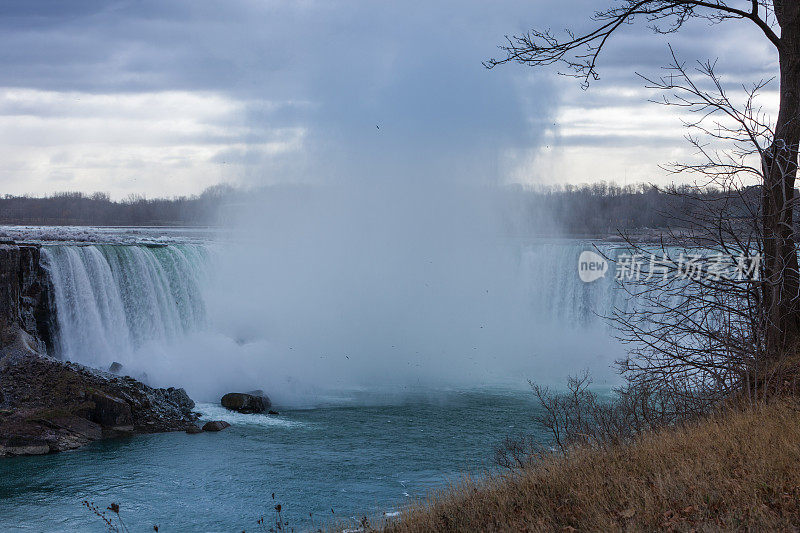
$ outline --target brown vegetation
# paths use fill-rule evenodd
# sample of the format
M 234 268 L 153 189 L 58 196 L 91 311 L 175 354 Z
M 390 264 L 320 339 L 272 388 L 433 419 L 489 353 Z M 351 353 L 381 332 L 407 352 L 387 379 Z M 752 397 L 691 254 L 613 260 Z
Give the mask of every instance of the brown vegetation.
M 630 530 L 637 531 L 798 530 L 800 523 L 800 413 L 795 402 L 776 402 L 770 405 L 713 415 L 685 426 L 644 434 L 629 444 L 605 447 L 576 447 L 564 454 L 550 453 L 517 470 L 482 481 L 469 480 L 432 496 L 430 500 L 409 509 L 399 521 L 386 527 L 387 531 L 609 531 Z

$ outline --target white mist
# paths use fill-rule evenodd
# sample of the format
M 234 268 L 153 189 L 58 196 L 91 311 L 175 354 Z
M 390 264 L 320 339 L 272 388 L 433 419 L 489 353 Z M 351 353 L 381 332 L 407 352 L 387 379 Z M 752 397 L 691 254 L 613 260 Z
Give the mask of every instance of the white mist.
M 253 197 L 247 205 L 237 206 L 235 239 L 220 245 L 206 299 L 210 330 L 189 338 L 147 366 L 165 383 L 183 383 L 197 398 L 214 399 L 226 391 L 261 387 L 279 404 L 310 405 L 352 389 L 384 393 L 432 388 L 504 386 L 525 387 L 528 379 L 550 382 L 561 380 L 566 374 L 588 368 L 605 380 L 610 362 L 622 353 L 599 322 L 589 325 L 561 321 L 548 310 L 559 305 L 551 285 L 559 279 L 580 284 L 574 265 L 562 260 L 542 260 L 541 271 L 530 270 L 530 261 L 522 261 L 523 244 L 507 235 L 507 196 L 492 188 L 417 181 L 398 186 L 386 181 L 355 183 L 275 188 Z M 540 297 L 551 301 L 543 306 Z

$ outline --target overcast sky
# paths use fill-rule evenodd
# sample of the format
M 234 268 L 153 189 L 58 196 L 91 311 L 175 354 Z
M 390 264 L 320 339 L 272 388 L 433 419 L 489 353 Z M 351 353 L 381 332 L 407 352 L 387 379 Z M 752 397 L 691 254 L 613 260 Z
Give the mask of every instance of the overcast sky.
M 464 180 L 553 184 L 612 180 L 621 183 L 667 180 L 657 165 L 690 156 L 676 112 L 647 102 L 651 96 L 634 73 L 655 74 L 668 60 L 667 42 L 685 59 L 719 59 L 719 69 L 732 84 L 774 76 L 778 59 L 764 38 L 742 21 L 715 27 L 697 21 L 678 35 L 657 36 L 642 28 L 626 27 L 612 42 L 601 59 L 601 79 L 584 92 L 576 80 L 558 76 L 555 69 L 508 65 L 486 71 L 480 61 L 497 55 L 504 36 L 535 27 L 586 29 L 591 12 L 606 0 L 378 1 L 170 0 L 116 1 L 4 0 L 0 6 L 0 182 L 3 194 L 46 194 L 62 190 L 104 191 L 119 199 L 134 192 L 152 197 L 199 193 L 206 187 L 220 182 L 249 186 L 284 182 L 445 176 Z

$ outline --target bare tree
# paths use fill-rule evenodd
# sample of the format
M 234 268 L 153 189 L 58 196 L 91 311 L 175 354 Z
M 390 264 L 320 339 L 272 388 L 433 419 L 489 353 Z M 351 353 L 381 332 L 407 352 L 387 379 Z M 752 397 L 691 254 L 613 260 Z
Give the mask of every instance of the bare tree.
M 568 30 L 562 38 L 547 30 L 532 30 L 526 34 L 509 37 L 503 48 L 506 58 L 488 60 L 485 64 L 489 69 L 504 63 L 515 62 L 532 66 L 559 64 L 564 68 L 563 73 L 579 77 L 585 87 L 598 78 L 597 61 L 607 42 L 620 28 L 642 20 L 657 33 L 677 33 L 690 19 L 702 19 L 713 24 L 739 20 L 755 25 L 778 51 L 780 94 L 779 111 L 775 125 L 771 129 L 771 143 L 760 150 L 759 175 L 761 179 L 760 238 L 763 256 L 761 293 L 757 302 L 763 321 L 764 345 L 760 356 L 775 361 L 800 344 L 800 279 L 798 275 L 797 238 L 794 227 L 793 212 L 797 200 L 794 186 L 797 173 L 798 144 L 800 140 L 800 1 L 790 0 L 621 0 L 618 6 L 596 12 L 593 19 L 597 24 L 591 31 L 579 35 Z
M 608 446 L 628 441 L 635 436 L 652 429 L 668 426 L 690 419 L 707 411 L 706 407 L 701 398 L 695 395 L 682 395 L 648 382 L 631 382 L 614 391 L 613 401 L 590 390 L 592 382 L 588 372 L 568 378 L 566 391 L 555 392 L 544 386 L 531 382 L 531 387 L 541 406 L 541 411 L 533 418 L 538 426 L 550 433 L 553 446 L 564 452 L 574 446 Z M 506 439 L 494 458 L 499 465 L 511 469 L 524 466 L 525 460 L 532 461 L 537 453 L 542 451 L 541 443 L 530 437 L 517 440 Z
M 622 340 L 634 343 L 630 358 L 621 362 L 623 372 L 632 383 L 668 390 L 674 395 L 689 397 L 698 405 L 709 407 L 722 400 L 737 396 L 753 401 L 795 388 L 796 375 L 792 349 L 775 352 L 769 336 L 775 326 L 768 302 L 776 280 L 768 276 L 761 259 L 766 258 L 763 218 L 764 204 L 757 188 L 745 184 L 766 181 L 769 168 L 762 164 L 774 142 L 774 132 L 759 104 L 759 92 L 770 80 L 742 87 L 732 95 L 724 87 L 711 62 L 699 63 L 691 70 L 673 55 L 673 62 L 661 78 L 645 78 L 648 87 L 664 92 L 663 104 L 687 109 L 691 118 L 683 122 L 691 130 L 687 138 L 701 158 L 693 164 L 675 163 L 666 168 L 677 174 L 689 173 L 703 180 L 697 187 L 713 186 L 718 193 L 712 197 L 688 195 L 682 190 L 672 190 L 673 195 L 693 198 L 696 208 L 683 211 L 690 220 L 678 220 L 679 232 L 668 231 L 658 247 L 628 241 L 628 248 L 645 261 L 637 276 L 618 280 L 631 297 L 632 307 L 616 311 L 612 318 L 622 333 Z

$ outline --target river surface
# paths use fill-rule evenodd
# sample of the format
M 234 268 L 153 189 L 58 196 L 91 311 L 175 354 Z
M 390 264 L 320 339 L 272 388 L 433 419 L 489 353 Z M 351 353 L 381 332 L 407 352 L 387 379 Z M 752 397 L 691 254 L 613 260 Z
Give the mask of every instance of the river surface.
M 171 433 L 97 442 L 75 452 L 0 460 L 0 531 L 106 531 L 104 523 L 81 504 L 85 499 L 104 509 L 113 502 L 121 504 L 121 517 L 131 531 L 151 531 L 154 524 L 162 531 L 259 531 L 258 518 L 274 524 L 276 503 L 282 505 L 282 518 L 297 530 L 306 530 L 336 521 L 355 522 L 362 516 L 391 515 L 412 501 L 468 473 L 479 474 L 493 467 L 493 453 L 505 436 L 537 432 L 531 420 L 536 408 L 530 392 L 487 390 L 466 392 L 442 391 L 391 397 L 362 393 L 335 400 L 338 405 L 311 409 L 282 411 L 280 416 L 230 414 L 212 404 L 197 405 L 207 419 L 227 419 L 234 424 L 223 432 L 194 435 Z

